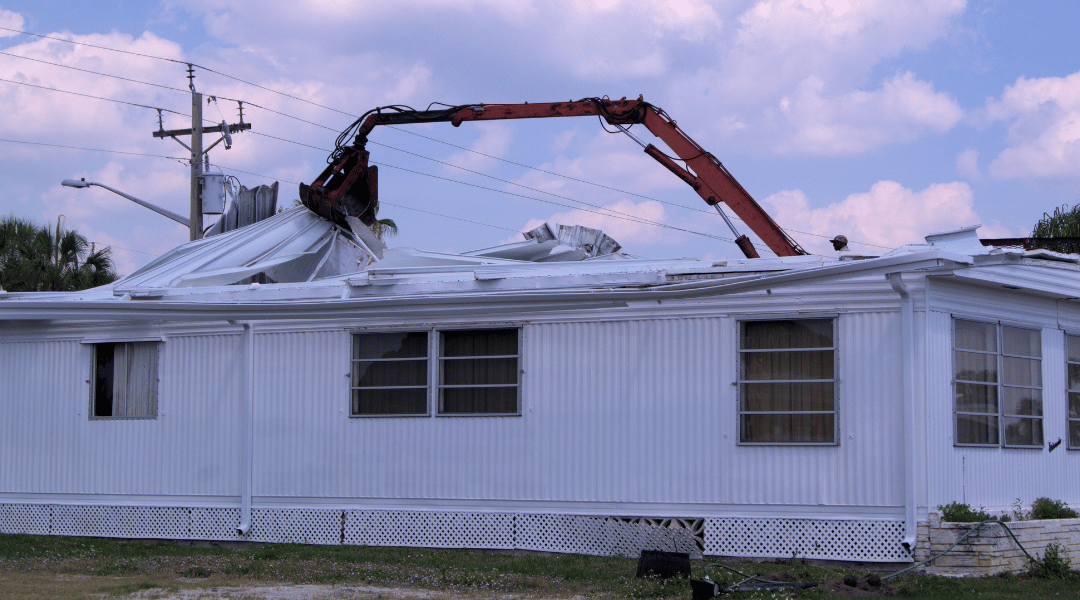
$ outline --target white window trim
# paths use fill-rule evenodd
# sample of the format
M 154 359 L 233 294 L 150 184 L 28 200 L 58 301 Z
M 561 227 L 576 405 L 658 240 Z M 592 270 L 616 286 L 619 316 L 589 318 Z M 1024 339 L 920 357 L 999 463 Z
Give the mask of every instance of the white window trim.
M 89 378 L 85 381 L 88 385 L 88 421 L 124 421 L 131 420 L 140 421 L 157 420 L 160 413 L 160 392 L 163 338 L 157 337 L 124 337 L 122 338 L 86 339 L 79 342 L 89 346 L 90 355 L 89 366 Z M 154 343 L 158 346 L 155 355 L 155 377 L 153 397 L 151 401 L 153 409 L 153 414 L 144 416 L 99 416 L 95 414 L 96 406 L 96 378 L 97 344 L 113 344 L 136 343 Z
M 840 419 L 840 362 L 841 354 L 837 343 L 840 321 L 838 313 L 819 313 L 797 314 L 786 313 L 782 314 L 756 315 L 735 318 L 735 379 L 736 445 L 751 447 L 797 447 L 801 446 L 820 447 L 836 447 L 840 445 L 841 436 Z M 833 360 L 833 421 L 833 442 L 743 442 L 742 384 L 746 382 L 742 378 L 742 326 L 747 322 L 797 321 L 798 320 L 831 320 L 833 324 L 832 341 Z M 814 414 L 826 414 L 831 411 L 822 411 Z
M 996 448 L 1026 450 L 1037 450 L 1044 449 L 1046 443 L 1045 380 L 1039 389 L 1043 395 L 1042 414 L 1037 417 L 1043 428 L 1043 442 L 1038 445 L 1011 445 L 1006 442 L 1005 423 L 1006 415 L 1004 411 L 1004 377 L 1003 361 L 1006 356 L 1030 359 L 1030 358 L 1004 354 L 1003 327 L 1009 327 L 1038 332 L 1040 337 L 1040 370 L 1044 367 L 1045 361 L 1042 350 L 1043 337 L 1043 327 L 1031 324 L 999 319 L 971 318 L 954 315 L 952 317 L 952 327 L 950 333 L 951 348 L 950 349 L 953 411 L 953 447 L 970 448 Z M 961 414 L 957 409 L 956 398 L 956 351 L 970 351 L 956 348 L 956 320 L 995 325 L 997 330 L 998 347 L 996 351 L 998 375 L 997 388 L 998 403 L 997 415 L 998 442 L 988 444 L 960 443 L 957 415 Z M 1012 415 L 1020 418 L 1035 419 L 1036 417 Z M 982 415 L 991 413 L 961 413 L 963 414 Z
M 1080 361 L 1071 363 L 1069 359 L 1069 346 L 1068 339 L 1070 336 L 1080 338 L 1080 333 L 1072 333 L 1066 329 L 1063 339 L 1064 340 L 1065 374 L 1065 423 L 1066 427 L 1065 432 L 1065 446 L 1067 451 L 1080 451 L 1080 445 L 1076 446 L 1072 446 L 1071 430 L 1071 426 L 1073 422 L 1080 424 L 1080 418 L 1073 419 L 1069 415 L 1069 396 L 1071 391 L 1069 377 L 1069 364 L 1076 364 L 1080 365 Z
M 523 357 L 524 325 L 520 323 L 486 323 L 482 325 L 456 324 L 444 326 L 402 327 L 385 328 L 349 329 L 349 384 L 348 389 L 349 417 L 360 419 L 403 418 L 487 418 L 522 417 Z M 517 355 L 516 413 L 441 413 L 441 391 L 443 387 L 441 380 L 441 333 L 452 331 L 480 331 L 495 329 L 515 329 L 517 333 Z M 352 337 L 357 334 L 404 333 L 411 332 L 427 332 L 427 374 L 426 413 L 378 414 L 353 414 L 352 409 L 352 392 L 354 388 L 352 378 Z

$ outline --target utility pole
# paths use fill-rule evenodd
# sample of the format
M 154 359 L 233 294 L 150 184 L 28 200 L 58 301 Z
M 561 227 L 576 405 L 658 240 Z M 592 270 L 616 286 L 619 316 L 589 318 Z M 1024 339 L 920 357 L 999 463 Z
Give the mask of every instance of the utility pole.
M 243 103 L 238 101 L 240 113 L 240 123 L 228 124 L 224 121 L 219 125 L 204 128 L 202 114 L 203 94 L 197 92 L 194 85 L 194 76 L 193 65 L 189 62 L 188 67 L 189 87 L 192 93 L 191 116 L 191 129 L 164 130 L 161 109 L 158 110 L 159 122 L 159 130 L 152 133 L 153 137 L 160 138 L 170 137 L 190 151 L 190 240 L 194 241 L 202 237 L 203 226 L 202 221 L 203 161 L 209 150 L 224 140 L 226 149 L 230 148 L 232 143 L 230 134 L 251 129 L 251 124 L 243 121 Z M 204 149 L 202 137 L 204 133 L 221 133 L 222 137 Z M 176 136 L 191 136 L 191 146 L 181 141 Z
M 191 131 L 190 190 L 190 240 L 195 240 L 201 238 L 203 229 L 202 224 L 201 181 L 203 156 L 202 143 L 202 105 L 203 95 L 195 91 L 193 83 L 193 74 L 191 74 L 192 107 L 191 111 L 192 119 Z

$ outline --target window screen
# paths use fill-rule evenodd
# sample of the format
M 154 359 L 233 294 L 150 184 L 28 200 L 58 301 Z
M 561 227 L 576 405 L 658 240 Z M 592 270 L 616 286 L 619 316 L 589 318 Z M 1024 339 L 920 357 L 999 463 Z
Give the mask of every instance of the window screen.
M 830 319 L 801 319 L 778 321 L 746 321 L 741 323 L 739 355 L 740 359 L 739 393 L 740 397 L 740 442 L 748 443 L 834 444 L 836 439 L 834 322 Z
M 351 380 L 352 384 L 351 414 L 356 415 L 422 415 L 428 413 L 428 332 L 417 332 L 353 334 L 353 343 Z
M 440 333 L 439 366 L 439 414 L 515 414 L 519 412 L 518 400 L 519 364 L 518 344 L 519 334 L 518 329 L 487 329 L 475 330 L 444 331 Z

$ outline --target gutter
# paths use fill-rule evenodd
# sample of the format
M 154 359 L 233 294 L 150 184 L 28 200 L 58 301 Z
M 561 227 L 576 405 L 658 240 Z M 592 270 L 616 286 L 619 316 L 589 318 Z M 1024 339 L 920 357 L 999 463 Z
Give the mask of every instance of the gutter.
M 0 306 L 0 320 L 59 320 L 90 321 L 122 318 L 130 320 L 209 321 L 248 319 L 317 319 L 321 314 L 335 319 L 334 309 L 356 311 L 373 317 L 381 309 L 390 315 L 399 314 L 408 307 L 427 307 L 422 310 L 438 313 L 451 311 L 457 314 L 471 310 L 488 314 L 492 309 L 482 305 L 503 304 L 514 309 L 553 310 L 552 302 L 567 302 L 593 303 L 597 306 L 623 307 L 627 301 L 684 299 L 767 290 L 805 282 L 816 282 L 924 269 L 945 268 L 972 264 L 972 257 L 934 250 L 905 255 L 860 261 L 835 266 L 718 282 L 708 281 L 658 285 L 653 287 L 623 290 L 606 287 L 573 291 L 527 290 L 511 290 L 499 292 L 449 292 L 434 294 L 394 295 L 317 301 L 229 302 L 176 302 L 165 300 L 138 301 L 16 300 L 9 299 Z
M 893 289 L 899 294 L 901 303 L 901 328 L 903 419 L 905 502 L 905 531 L 902 543 L 906 550 L 913 555 L 917 537 L 917 512 L 916 467 L 917 454 L 916 450 L 915 419 L 915 330 L 913 300 L 909 290 L 904 283 L 900 272 L 886 274 L 887 278 Z

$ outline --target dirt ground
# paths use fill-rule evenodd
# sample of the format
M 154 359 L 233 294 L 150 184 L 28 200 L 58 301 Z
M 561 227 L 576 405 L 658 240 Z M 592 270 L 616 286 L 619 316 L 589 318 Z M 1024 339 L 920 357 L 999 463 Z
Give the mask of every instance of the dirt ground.
M 182 578 L 170 581 L 157 580 L 151 577 L 111 577 L 30 573 L 0 573 L 0 600 L 53 598 L 67 600 L 126 598 L 134 600 L 192 600 L 229 599 L 274 600 L 327 599 L 435 600 L 542 600 L 539 596 L 520 594 L 495 594 L 478 592 L 458 593 L 411 588 L 382 587 L 352 584 L 328 585 L 301 584 L 297 585 L 244 584 L 226 585 L 209 585 L 203 580 Z M 579 596 L 574 596 L 571 600 L 585 600 Z

